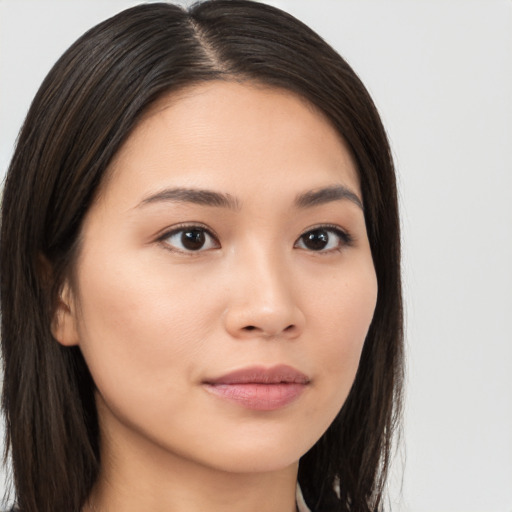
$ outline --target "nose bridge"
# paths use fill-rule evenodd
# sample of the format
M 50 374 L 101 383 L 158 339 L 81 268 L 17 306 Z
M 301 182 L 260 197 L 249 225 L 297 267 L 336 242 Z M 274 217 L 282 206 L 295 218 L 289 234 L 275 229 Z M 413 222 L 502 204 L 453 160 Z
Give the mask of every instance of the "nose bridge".
M 278 243 L 252 243 L 243 251 L 238 254 L 233 263 L 232 274 L 233 285 L 227 313 L 227 328 L 235 335 L 253 335 L 276 336 L 280 335 L 295 336 L 301 330 L 303 322 L 303 316 L 293 284 L 286 256 Z

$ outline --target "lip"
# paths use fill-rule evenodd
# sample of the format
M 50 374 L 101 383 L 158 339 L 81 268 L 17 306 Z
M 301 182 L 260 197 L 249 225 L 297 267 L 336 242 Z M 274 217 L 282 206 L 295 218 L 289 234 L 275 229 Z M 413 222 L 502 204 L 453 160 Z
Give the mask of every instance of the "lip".
M 217 378 L 204 380 L 203 385 L 206 390 L 216 396 L 251 410 L 270 411 L 282 408 L 298 399 L 309 384 L 310 380 L 304 373 L 288 365 L 278 365 L 269 368 L 258 366 L 247 367 L 224 375 Z

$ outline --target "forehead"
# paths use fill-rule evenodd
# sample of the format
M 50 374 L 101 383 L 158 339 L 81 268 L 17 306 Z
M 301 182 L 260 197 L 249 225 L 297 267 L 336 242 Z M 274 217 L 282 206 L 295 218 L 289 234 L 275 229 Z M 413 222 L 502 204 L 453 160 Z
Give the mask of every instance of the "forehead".
M 144 115 L 110 165 L 111 184 L 116 181 L 140 181 L 140 186 L 149 186 L 151 179 L 156 181 L 178 179 L 182 181 L 181 185 L 206 185 L 236 188 L 236 183 L 245 177 L 271 181 L 278 187 L 279 175 L 282 185 L 293 188 L 294 184 L 312 187 L 324 185 L 325 181 L 340 181 L 359 190 L 359 178 L 353 158 L 345 142 L 324 114 L 304 99 L 289 91 L 245 82 L 214 81 L 188 87 L 160 98 Z

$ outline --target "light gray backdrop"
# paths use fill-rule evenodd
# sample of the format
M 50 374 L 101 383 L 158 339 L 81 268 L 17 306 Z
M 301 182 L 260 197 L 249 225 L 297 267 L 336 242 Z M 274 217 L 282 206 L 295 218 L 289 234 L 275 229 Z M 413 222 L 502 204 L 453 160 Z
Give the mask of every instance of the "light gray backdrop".
M 407 325 L 408 381 L 404 440 L 405 466 L 401 490 L 402 456 L 397 459 L 391 490 L 392 510 L 403 512 L 512 512 L 512 337 L 509 320 L 512 314 L 512 6 L 511 0 L 285 0 L 273 2 L 311 25 L 345 56 L 368 86 L 382 114 L 391 139 L 399 175 L 403 219 L 404 265 Z M 81 33 L 101 20 L 137 2 L 122 0 L 31 0 L 0 0 L 0 176 L 4 173 L 12 151 L 14 140 L 33 95 L 51 65 Z

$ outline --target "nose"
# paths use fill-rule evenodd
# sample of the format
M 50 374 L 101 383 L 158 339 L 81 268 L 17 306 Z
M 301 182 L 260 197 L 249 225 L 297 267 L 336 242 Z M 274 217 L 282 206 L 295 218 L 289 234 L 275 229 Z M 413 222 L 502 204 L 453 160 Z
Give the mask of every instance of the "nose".
M 284 264 L 279 264 L 272 255 L 266 254 L 253 255 L 241 259 L 231 268 L 228 304 L 224 317 L 225 328 L 234 338 L 279 338 L 292 339 L 298 337 L 304 329 L 305 316 L 300 304 L 299 289 Z

